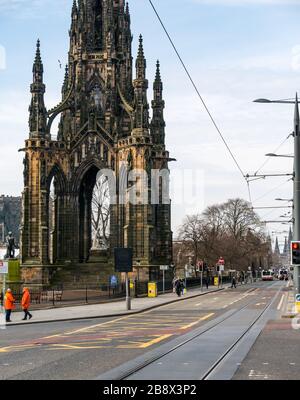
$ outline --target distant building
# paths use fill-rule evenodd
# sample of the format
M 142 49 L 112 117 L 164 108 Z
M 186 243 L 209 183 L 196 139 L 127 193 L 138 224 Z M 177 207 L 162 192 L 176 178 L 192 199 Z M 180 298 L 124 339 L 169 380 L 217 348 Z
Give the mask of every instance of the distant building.
M 278 266 L 287 267 L 290 263 L 290 251 L 292 238 L 293 236 L 291 228 L 290 228 L 289 232 L 289 236 L 285 238 L 283 249 L 282 253 L 280 250 L 278 239 L 276 236 L 274 252 L 275 257 L 277 257 L 277 262 Z
M 0 245 L 5 243 L 6 238 L 7 234 L 11 231 L 16 239 L 16 243 L 19 243 L 19 228 L 21 220 L 21 197 L 14 197 L 2 195 L 0 197 Z

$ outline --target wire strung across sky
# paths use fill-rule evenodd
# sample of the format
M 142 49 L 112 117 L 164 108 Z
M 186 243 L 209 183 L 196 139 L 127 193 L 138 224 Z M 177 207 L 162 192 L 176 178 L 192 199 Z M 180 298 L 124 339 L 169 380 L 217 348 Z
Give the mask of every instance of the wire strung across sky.
M 157 10 L 152 1 L 153 0 L 148 0 L 158 19 L 171 44 L 187 75 L 198 96 L 201 102 L 209 116 L 214 126 L 226 147 L 229 153 L 235 164 L 242 176 L 244 180 L 248 183 L 247 179 L 245 175 L 236 158 L 227 142 L 224 137 L 213 116 L 205 102 L 196 85 L 187 67 L 175 45 L 175 44 L 168 31 Z M 251 200 L 250 191 L 249 193 L 250 198 Z M 248 188 L 249 191 L 249 185 Z
M 159 14 L 152 0 L 148 0 L 164 31 L 175 52 L 187 75 L 201 102 L 204 107 L 220 137 L 227 149 L 236 166 L 241 174 L 244 180 L 246 181 L 250 203 L 252 204 L 252 198 L 251 194 L 250 181 L 245 175 L 230 147 L 223 135 L 220 129 L 202 96 L 200 93 L 198 88 L 189 71 L 178 50 L 166 27 Z M 290 180 L 289 180 L 281 184 L 267 193 L 255 200 L 256 201 L 264 197 L 268 194 L 272 192 Z M 274 153 L 280 149 L 283 144 L 287 141 L 290 135 L 274 150 Z M 256 174 L 266 165 L 269 160 L 268 158 L 255 173 Z
M 276 153 L 285 143 L 289 138 L 292 135 L 288 135 L 283 141 L 272 153 Z M 258 169 L 254 174 L 255 175 L 269 162 L 271 157 L 268 157 L 264 162 Z
M 258 202 L 256 201 L 260 200 L 265 197 L 269 194 L 275 191 L 279 188 L 286 184 L 286 183 L 291 181 L 293 179 L 291 178 L 287 180 L 286 180 L 267 192 L 261 196 L 255 199 L 254 202 Z

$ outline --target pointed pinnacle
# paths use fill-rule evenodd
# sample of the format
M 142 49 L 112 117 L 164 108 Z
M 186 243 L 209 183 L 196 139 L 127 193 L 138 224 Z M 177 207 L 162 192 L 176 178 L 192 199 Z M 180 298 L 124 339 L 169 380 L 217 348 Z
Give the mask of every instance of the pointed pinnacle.
M 65 70 L 65 78 L 64 76 L 65 82 L 67 81 L 69 76 L 68 69 L 68 65 L 66 65 Z
M 157 82 L 161 82 L 160 67 L 160 63 L 158 59 L 157 61 L 156 68 L 156 72 L 155 81 Z
M 139 37 L 139 45 L 138 54 L 138 58 L 144 58 L 143 40 L 143 38 L 141 34 Z
M 40 46 L 40 41 L 39 39 L 37 40 L 36 49 L 35 61 L 36 65 L 37 63 L 41 63 L 41 59 Z

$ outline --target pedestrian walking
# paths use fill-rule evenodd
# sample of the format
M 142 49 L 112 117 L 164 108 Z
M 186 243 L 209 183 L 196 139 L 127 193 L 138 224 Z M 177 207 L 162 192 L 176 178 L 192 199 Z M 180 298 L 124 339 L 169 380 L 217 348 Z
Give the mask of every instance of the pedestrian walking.
M 234 288 L 232 287 L 236 288 L 236 278 L 233 274 L 232 281 L 231 289 L 232 288 Z
M 206 288 L 208 289 L 209 287 L 209 278 L 207 275 L 205 279 Z
M 30 303 L 30 293 L 28 288 L 24 288 L 23 290 L 22 303 L 22 308 L 24 312 L 24 316 L 23 320 L 27 320 L 27 317 L 29 317 L 29 321 L 32 317 L 32 315 L 29 311 Z
M 175 290 L 178 297 L 180 297 L 182 293 L 182 286 L 181 281 L 179 278 L 177 281 L 176 279 L 175 286 Z
M 12 292 L 10 288 L 8 288 L 5 295 L 4 300 L 4 305 L 6 316 L 6 322 L 8 323 L 12 322 L 11 319 L 11 315 L 12 311 L 15 307 L 14 302 L 15 304 L 15 299 L 12 294 Z
M 184 281 L 182 279 L 180 280 L 182 295 L 186 294 L 185 293 L 185 289 L 186 289 Z
M 179 279 L 178 277 L 174 277 L 173 282 L 172 280 L 173 289 L 173 293 L 176 293 L 176 284 Z

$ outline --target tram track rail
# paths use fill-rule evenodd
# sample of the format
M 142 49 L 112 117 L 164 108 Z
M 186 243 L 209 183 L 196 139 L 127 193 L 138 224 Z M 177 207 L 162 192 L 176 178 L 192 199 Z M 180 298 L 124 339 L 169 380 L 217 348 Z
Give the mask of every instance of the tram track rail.
M 230 314 L 219 320 L 200 332 L 198 332 L 187 339 L 181 342 L 170 349 L 166 350 L 161 353 L 154 356 L 134 367 L 114 378 L 114 380 L 126 380 L 130 378 L 152 364 L 160 360 L 166 356 L 177 351 L 179 349 L 217 327 L 221 325 L 228 320 L 257 302 L 257 298 L 248 302 L 243 306 L 233 310 Z M 259 313 L 247 327 L 231 345 L 227 347 L 221 355 L 199 378 L 199 380 L 208 380 L 231 352 L 236 348 L 243 339 L 260 320 L 263 316 L 272 306 L 283 289 L 281 286 L 271 300 Z M 273 285 L 267 288 L 268 289 L 273 288 Z

